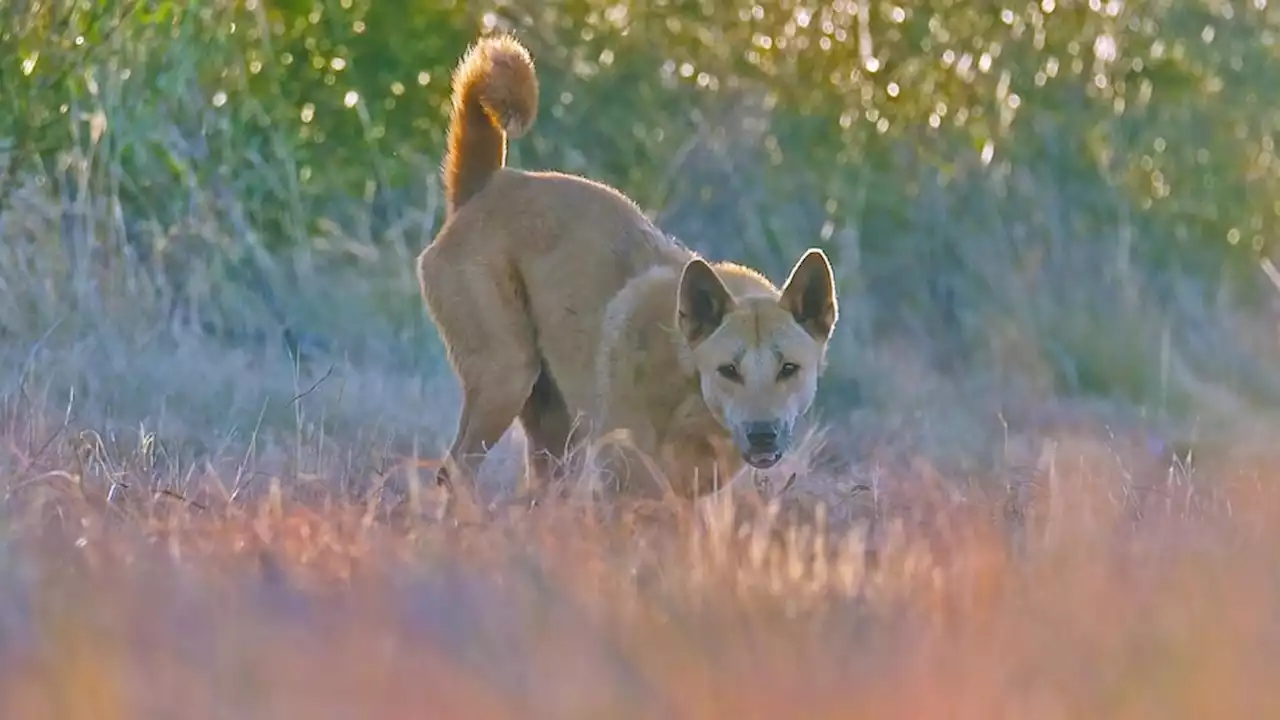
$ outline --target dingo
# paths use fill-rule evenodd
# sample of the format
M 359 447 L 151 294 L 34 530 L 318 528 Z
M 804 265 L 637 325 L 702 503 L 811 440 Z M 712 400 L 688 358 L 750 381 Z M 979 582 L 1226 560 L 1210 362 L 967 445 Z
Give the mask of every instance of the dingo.
M 436 480 L 447 489 L 464 482 L 469 489 L 483 457 L 517 418 L 526 434 L 526 489 L 541 491 L 558 463 L 585 439 L 627 432 L 631 447 L 651 460 L 678 494 L 689 498 L 714 490 L 746 464 L 762 469 L 774 466 L 790 448 L 795 421 L 811 406 L 838 311 L 832 268 L 823 252 L 810 248 L 795 265 L 781 291 L 756 271 L 730 263 L 708 262 L 657 229 L 632 201 L 612 188 L 584 178 L 553 172 L 528 172 L 505 167 L 506 139 L 527 133 L 537 114 L 538 84 L 531 56 L 514 38 L 503 36 L 484 38 L 469 49 L 454 72 L 452 110 L 442 174 L 448 203 L 444 225 L 417 261 L 422 295 L 461 386 L 463 398 L 458 428 Z M 634 471 L 645 468 L 614 448 L 603 463 L 624 487 L 636 487 Z

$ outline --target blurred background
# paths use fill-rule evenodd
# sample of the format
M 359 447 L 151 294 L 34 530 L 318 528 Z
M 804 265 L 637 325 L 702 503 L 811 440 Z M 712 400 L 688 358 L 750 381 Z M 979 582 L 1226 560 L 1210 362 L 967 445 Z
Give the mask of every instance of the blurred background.
M 1280 120 L 1280 11 L 1265 0 L 836 1 L 832 3 L 707 1 L 432 2 L 374 3 L 369 0 L 210 0 L 200 3 L 7 1 L 0 41 L 0 389 L 10 412 L 106 428 L 105 443 L 152 438 L 177 457 L 215 456 L 269 432 L 300 448 L 334 439 L 353 447 L 441 449 L 453 429 L 458 394 L 418 295 L 412 262 L 443 218 L 439 181 L 451 69 L 478 34 L 514 31 L 535 57 L 541 85 L 540 115 L 533 133 L 510 146 L 509 165 L 583 173 L 629 193 L 666 230 L 709 256 L 753 263 L 778 283 L 805 247 L 822 246 L 836 265 L 842 311 L 817 416 L 853 461 L 887 449 L 974 472 L 1008 449 L 1010 437 L 1086 420 L 1145 432 L 1158 446 L 1268 423 L 1280 395 L 1276 336 L 1280 302 L 1269 260 L 1280 212 L 1280 168 L 1272 132 Z

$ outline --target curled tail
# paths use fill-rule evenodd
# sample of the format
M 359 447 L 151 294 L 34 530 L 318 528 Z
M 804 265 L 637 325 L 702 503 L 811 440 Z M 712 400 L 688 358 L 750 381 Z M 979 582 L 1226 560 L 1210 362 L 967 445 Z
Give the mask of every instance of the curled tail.
M 454 71 L 452 81 L 452 107 L 443 172 L 448 214 L 452 214 L 483 188 L 493 174 L 505 165 L 506 137 L 519 137 L 529 130 L 536 118 L 538 98 L 538 85 L 533 62 L 528 52 L 514 37 L 503 35 L 483 38 L 469 48 Z

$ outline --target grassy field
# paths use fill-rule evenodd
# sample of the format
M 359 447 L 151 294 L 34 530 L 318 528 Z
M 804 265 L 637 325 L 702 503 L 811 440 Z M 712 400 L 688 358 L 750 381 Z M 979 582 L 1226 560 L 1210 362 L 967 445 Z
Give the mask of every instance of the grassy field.
M 6 246 L 3 266 L 7 316 L 0 468 L 6 491 L 0 535 L 0 715 L 20 718 L 577 717 L 1175 718 L 1264 717 L 1280 710 L 1280 692 L 1268 682 L 1280 651 L 1276 565 L 1280 502 L 1272 481 L 1280 459 L 1259 442 L 1204 443 L 1194 455 L 1135 431 L 1109 431 L 1098 412 L 1035 430 L 1026 421 L 971 470 L 941 468 L 878 435 L 857 432 L 858 419 L 818 424 L 805 452 L 781 471 L 799 477 L 698 504 L 605 507 L 579 503 L 501 512 L 481 527 L 437 522 L 429 462 L 452 428 L 457 393 L 445 372 L 411 373 L 391 350 L 397 336 L 369 299 L 380 282 L 413 292 L 406 256 L 374 257 L 357 270 L 312 269 L 331 337 L 353 338 L 351 356 L 317 351 L 295 363 L 280 342 L 229 342 L 166 316 L 127 262 L 94 257 L 87 233 L 62 245 Z M 922 435 L 961 436 L 980 406 L 960 404 L 977 390 L 939 392 L 928 412 L 908 404 L 881 419 Z M 507 438 L 485 470 L 488 497 L 507 495 L 517 468 L 518 432 Z M 57 206 L 33 201 L 3 216 L 4 225 L 39 228 Z
M 1258 263 L 1276 217 L 1269 46 L 1280 19 L 1275 6 L 1214 7 L 1210 22 L 1178 3 L 1105 4 L 1101 11 L 1042 2 L 995 22 L 944 0 L 917 11 L 877 0 L 873 39 L 847 9 L 814 17 L 792 2 L 708 16 L 699 3 L 679 3 L 680 23 L 596 0 L 551 13 L 537 3 L 496 3 L 534 49 L 546 97 L 534 135 L 512 146 L 512 164 L 569 170 L 615 182 L 694 248 L 782 273 L 809 244 L 826 247 L 837 269 L 842 312 L 820 401 L 802 450 L 765 478 L 693 505 L 566 501 L 532 510 L 504 507 L 520 467 L 520 432 L 509 432 L 482 470 L 481 492 L 500 507 L 480 526 L 441 522 L 430 476 L 458 416 L 458 390 L 420 303 L 412 262 L 440 222 L 438 164 L 447 71 L 478 27 L 499 21 L 465 4 L 425 4 L 411 17 L 363 2 L 247 3 L 218 0 L 188 10 L 171 3 L 25 3 L 0 42 L 23 72 L 0 71 L 0 714 L 3 718 L 777 718 L 1254 718 L 1280 716 L 1280 688 L 1270 685 L 1280 653 L 1280 449 L 1276 287 Z M 827 51 L 848 30 L 864 50 Z M 872 50 L 895 63 L 877 74 Z
M 0 470 L 8 481 L 0 563 L 0 713 L 17 718 L 547 717 L 1142 718 L 1268 717 L 1280 710 L 1280 693 L 1270 681 L 1280 650 L 1275 609 L 1280 593 L 1275 567 L 1280 507 L 1273 484 L 1276 460 L 1262 455 L 1189 471 L 1122 459 L 1109 445 L 1081 436 L 1046 441 L 1031 470 L 1010 478 L 1023 493 L 967 492 L 923 468 L 878 473 L 870 486 L 826 512 L 801 501 L 718 500 L 698 506 L 594 507 L 574 504 L 500 514 L 482 527 L 452 527 L 433 521 L 433 499 L 412 464 L 374 468 L 336 460 L 349 445 L 300 472 L 281 476 L 264 460 L 181 463 L 146 441 L 140 447 L 17 414 L 5 422 Z M 258 456 L 288 455 L 294 449 L 263 443 Z

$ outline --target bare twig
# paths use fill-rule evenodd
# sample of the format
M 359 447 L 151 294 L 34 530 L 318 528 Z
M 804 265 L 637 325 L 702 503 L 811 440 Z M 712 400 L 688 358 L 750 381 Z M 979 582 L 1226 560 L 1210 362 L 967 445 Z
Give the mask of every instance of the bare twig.
M 325 374 L 317 380 L 306 390 L 298 394 L 291 399 L 289 404 L 293 404 L 312 393 L 331 376 L 336 366 L 332 363 Z
M 160 489 L 156 495 L 177 500 L 185 504 L 202 511 L 209 509 L 204 505 L 196 501 L 190 500 L 180 493 L 166 489 Z
M 265 399 L 244 455 L 237 468 L 236 476 L 231 493 L 228 499 L 228 504 L 234 504 L 239 495 L 247 486 L 253 475 L 246 475 L 245 471 L 251 456 L 256 449 L 258 439 L 268 400 Z
M 774 496 L 780 497 L 793 487 L 798 477 L 797 473 L 792 472 L 781 488 L 777 492 Z

